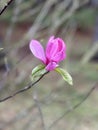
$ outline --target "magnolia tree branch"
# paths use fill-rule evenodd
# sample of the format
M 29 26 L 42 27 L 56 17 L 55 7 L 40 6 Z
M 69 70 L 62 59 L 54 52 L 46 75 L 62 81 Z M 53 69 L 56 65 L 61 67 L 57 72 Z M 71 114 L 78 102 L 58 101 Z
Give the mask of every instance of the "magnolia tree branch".
M 50 129 L 54 127 L 63 117 L 64 119 L 64 115 L 65 116 L 76 109 L 81 105 L 83 104 L 86 99 L 87 101 L 87 99 L 95 89 L 96 88 L 98 87 L 98 82 L 96 83 L 95 84 L 84 97 L 84 98 L 70 109 L 69 109 L 63 113 L 64 114 L 57 119 L 50 125 L 48 129 Z
M 2 130 L 12 125 L 13 125 L 18 122 L 24 119 L 33 112 L 31 111 L 34 110 L 36 108 L 36 104 L 34 104 L 32 105 L 27 108 L 23 109 L 15 115 L 12 119 L 7 122 L 3 123 L 5 124 L 0 125 L 0 130 Z M 42 105 L 46 105 L 49 100 L 50 102 L 50 98 L 52 94 L 52 92 L 55 92 L 61 89 L 62 88 L 56 87 L 58 88 L 53 89 L 53 91 L 52 91 L 47 95 L 40 100 L 39 101 L 41 105 L 44 104 Z M 24 130 L 28 130 L 26 129 L 30 127 L 30 123 L 34 121 L 38 118 L 39 114 L 38 112 L 37 114 L 33 115 L 34 116 L 30 118 L 25 124 L 22 129 Z
M 13 14 L 11 18 L 11 22 L 9 27 L 8 28 L 6 32 L 5 39 L 5 43 L 9 43 L 14 29 L 15 25 L 17 22 L 19 16 L 20 10 L 20 6 L 19 6 L 22 2 L 22 0 L 15 0 L 14 5 L 15 3 L 13 10 Z
M 92 86 L 92 88 L 87 92 L 89 93 L 85 94 L 84 98 L 79 102 L 72 107 L 71 106 L 71 110 L 70 108 L 66 111 L 57 119 L 47 128 L 48 129 L 46 130 L 51 129 L 62 119 L 68 114 L 76 109 L 81 105 L 83 104 L 86 99 L 87 101 L 87 99 L 91 94 L 98 86 L 98 81 L 97 84 L 96 82 L 94 86 Z M 0 130 L 2 130 L 10 125 L 14 124 L 18 122 L 26 117 L 27 117 L 28 114 L 31 113 L 32 109 L 34 109 L 36 106 L 36 104 L 32 105 L 34 106 L 30 106 L 30 107 L 19 112 L 13 119 L 6 123 L 1 126 L 0 125 Z M 52 94 L 50 91 L 50 93 L 39 101 L 40 103 L 45 105 L 46 104 L 49 99 L 50 101 L 51 94 Z M 24 128 L 27 128 L 28 127 L 30 123 L 28 123 L 37 119 L 34 118 L 37 118 L 39 114 L 35 114 L 37 115 L 33 116 L 33 118 L 28 121 L 29 122 L 25 124 Z M 57 88 L 53 90 L 54 92 L 59 90 L 59 87 L 57 90 Z
M 39 102 L 37 91 L 35 89 L 34 94 L 34 96 L 33 96 L 35 103 L 36 106 L 38 110 L 41 122 L 41 126 L 43 130 L 46 130 L 44 119 L 42 110 L 40 100 Z
M 17 91 L 11 95 L 2 99 L 0 99 L 0 102 L 3 102 L 11 98 L 12 98 L 17 95 L 23 92 L 28 90 L 29 89 L 33 87 L 31 86 L 33 86 L 39 82 L 44 76 L 45 75 L 50 72 L 48 70 L 47 72 L 40 76 L 39 79 L 32 83 L 32 82 L 28 85 L 21 89 Z
M 10 5 L 13 0 L 0 0 L 0 15 L 4 12 L 6 8 Z

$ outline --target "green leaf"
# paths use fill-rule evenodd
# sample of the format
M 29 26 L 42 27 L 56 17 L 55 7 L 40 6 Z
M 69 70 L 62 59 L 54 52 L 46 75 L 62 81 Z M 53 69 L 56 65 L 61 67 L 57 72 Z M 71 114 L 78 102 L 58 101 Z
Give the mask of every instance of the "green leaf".
M 44 74 L 47 70 L 46 70 L 44 65 L 39 65 L 35 67 L 32 71 L 32 77 L 35 78 L 39 77 Z
M 61 74 L 61 75 L 65 81 L 71 85 L 73 85 L 72 77 L 71 76 L 67 71 L 62 69 L 63 68 L 58 68 L 58 67 L 54 70 L 57 72 L 60 74 Z

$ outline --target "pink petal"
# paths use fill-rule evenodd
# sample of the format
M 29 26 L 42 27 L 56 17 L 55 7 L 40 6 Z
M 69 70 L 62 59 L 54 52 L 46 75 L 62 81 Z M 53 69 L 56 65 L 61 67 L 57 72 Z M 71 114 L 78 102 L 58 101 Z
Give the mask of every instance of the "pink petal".
M 57 62 L 57 63 L 62 60 L 65 59 L 66 55 L 65 53 L 66 47 L 66 46 L 63 40 L 59 38 L 53 39 L 55 38 L 50 38 L 48 44 L 47 45 L 46 52 L 46 56 L 48 59 L 48 60 Z
M 48 41 L 48 42 L 52 42 L 50 41 L 54 40 L 54 36 L 51 36 Z
M 46 63 L 46 59 L 43 47 L 42 46 L 37 40 L 31 40 L 30 44 L 29 45 L 30 49 L 34 56 L 41 60 L 44 64 Z
M 51 59 L 54 61 L 58 63 L 59 62 L 65 59 L 66 57 L 66 56 L 65 52 L 62 51 L 58 53 Z
M 54 68 L 58 67 L 58 64 L 55 62 L 51 62 L 46 66 L 46 70 L 50 71 L 56 69 Z
M 46 56 L 49 60 L 56 52 L 57 47 L 58 47 L 55 41 L 54 36 L 51 36 L 47 44 L 46 49 Z
M 59 38 L 55 39 L 58 41 L 58 49 L 55 54 L 52 58 L 52 60 L 56 62 L 60 62 L 60 61 L 65 59 L 66 57 L 66 51 L 65 53 L 66 49 L 66 46 L 63 40 Z

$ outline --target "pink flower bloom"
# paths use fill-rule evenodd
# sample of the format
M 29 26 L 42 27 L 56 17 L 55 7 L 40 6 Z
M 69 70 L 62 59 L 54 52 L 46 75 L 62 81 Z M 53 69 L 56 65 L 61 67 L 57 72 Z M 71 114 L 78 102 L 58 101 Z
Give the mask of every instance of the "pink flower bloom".
M 48 42 L 46 47 L 46 51 L 45 52 L 41 44 L 36 40 L 31 40 L 30 45 L 30 49 L 34 56 L 41 60 L 46 67 L 46 70 L 50 71 L 55 69 L 58 65 L 58 63 L 66 58 L 66 52 L 65 54 L 66 48 L 66 46 L 64 42 L 61 38 L 54 38 L 54 36 L 51 36 Z

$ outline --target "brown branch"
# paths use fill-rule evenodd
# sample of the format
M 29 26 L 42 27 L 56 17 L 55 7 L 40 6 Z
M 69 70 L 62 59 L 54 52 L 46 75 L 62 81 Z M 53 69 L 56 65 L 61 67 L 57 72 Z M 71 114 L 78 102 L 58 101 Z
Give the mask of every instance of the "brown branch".
M 40 100 L 39 102 L 37 91 L 35 89 L 34 94 L 34 96 L 33 96 L 35 103 L 36 106 L 38 110 L 40 119 L 41 121 L 41 126 L 43 130 L 47 130 L 46 129 L 45 123 L 42 110 Z
M 13 0 L 8 0 L 8 1 L 0 11 L 0 15 L 4 12 L 7 7 L 11 4 Z
M 28 85 L 21 89 L 17 91 L 11 95 L 2 99 L 0 99 L 0 102 L 3 102 L 11 98 L 12 98 L 18 94 L 22 93 L 23 92 L 28 90 L 29 89 L 41 80 L 44 76 L 45 75 L 50 71 L 48 71 L 42 75 L 41 76 L 39 79 L 32 83 L 32 82 Z
M 31 112 L 32 114 L 32 110 L 36 107 L 36 104 L 34 104 L 32 105 L 27 108 L 23 110 L 22 110 L 15 115 L 17 116 L 15 116 L 10 120 L 9 121 L 4 123 L 5 124 L 0 125 L 0 130 L 2 130 L 12 125 L 13 125 L 21 120 L 26 118 Z M 52 90 L 54 91 L 52 91 L 47 95 L 40 100 L 39 101 L 41 104 L 40 105 L 44 104 L 45 106 L 47 103 L 48 100 L 49 102 L 52 92 L 53 92 L 57 91 L 61 89 L 61 86 L 60 88 L 58 87 L 54 89 Z M 28 127 L 30 127 L 30 122 L 32 122 L 36 120 L 39 115 L 39 114 L 34 115 L 36 116 L 32 115 L 34 116 L 30 118 L 27 122 L 28 123 L 25 123 L 24 127 L 23 125 L 23 130 L 27 130 Z
M 48 129 L 50 130 L 50 129 L 54 127 L 52 126 L 54 126 L 63 118 L 65 118 L 63 117 L 76 109 L 81 105 L 83 104 L 86 99 L 87 101 L 87 99 L 95 89 L 96 88 L 98 87 L 98 82 L 96 83 L 95 84 L 84 97 L 84 98 L 70 109 L 69 109 L 63 113 L 64 114 L 57 119 L 50 125 Z

